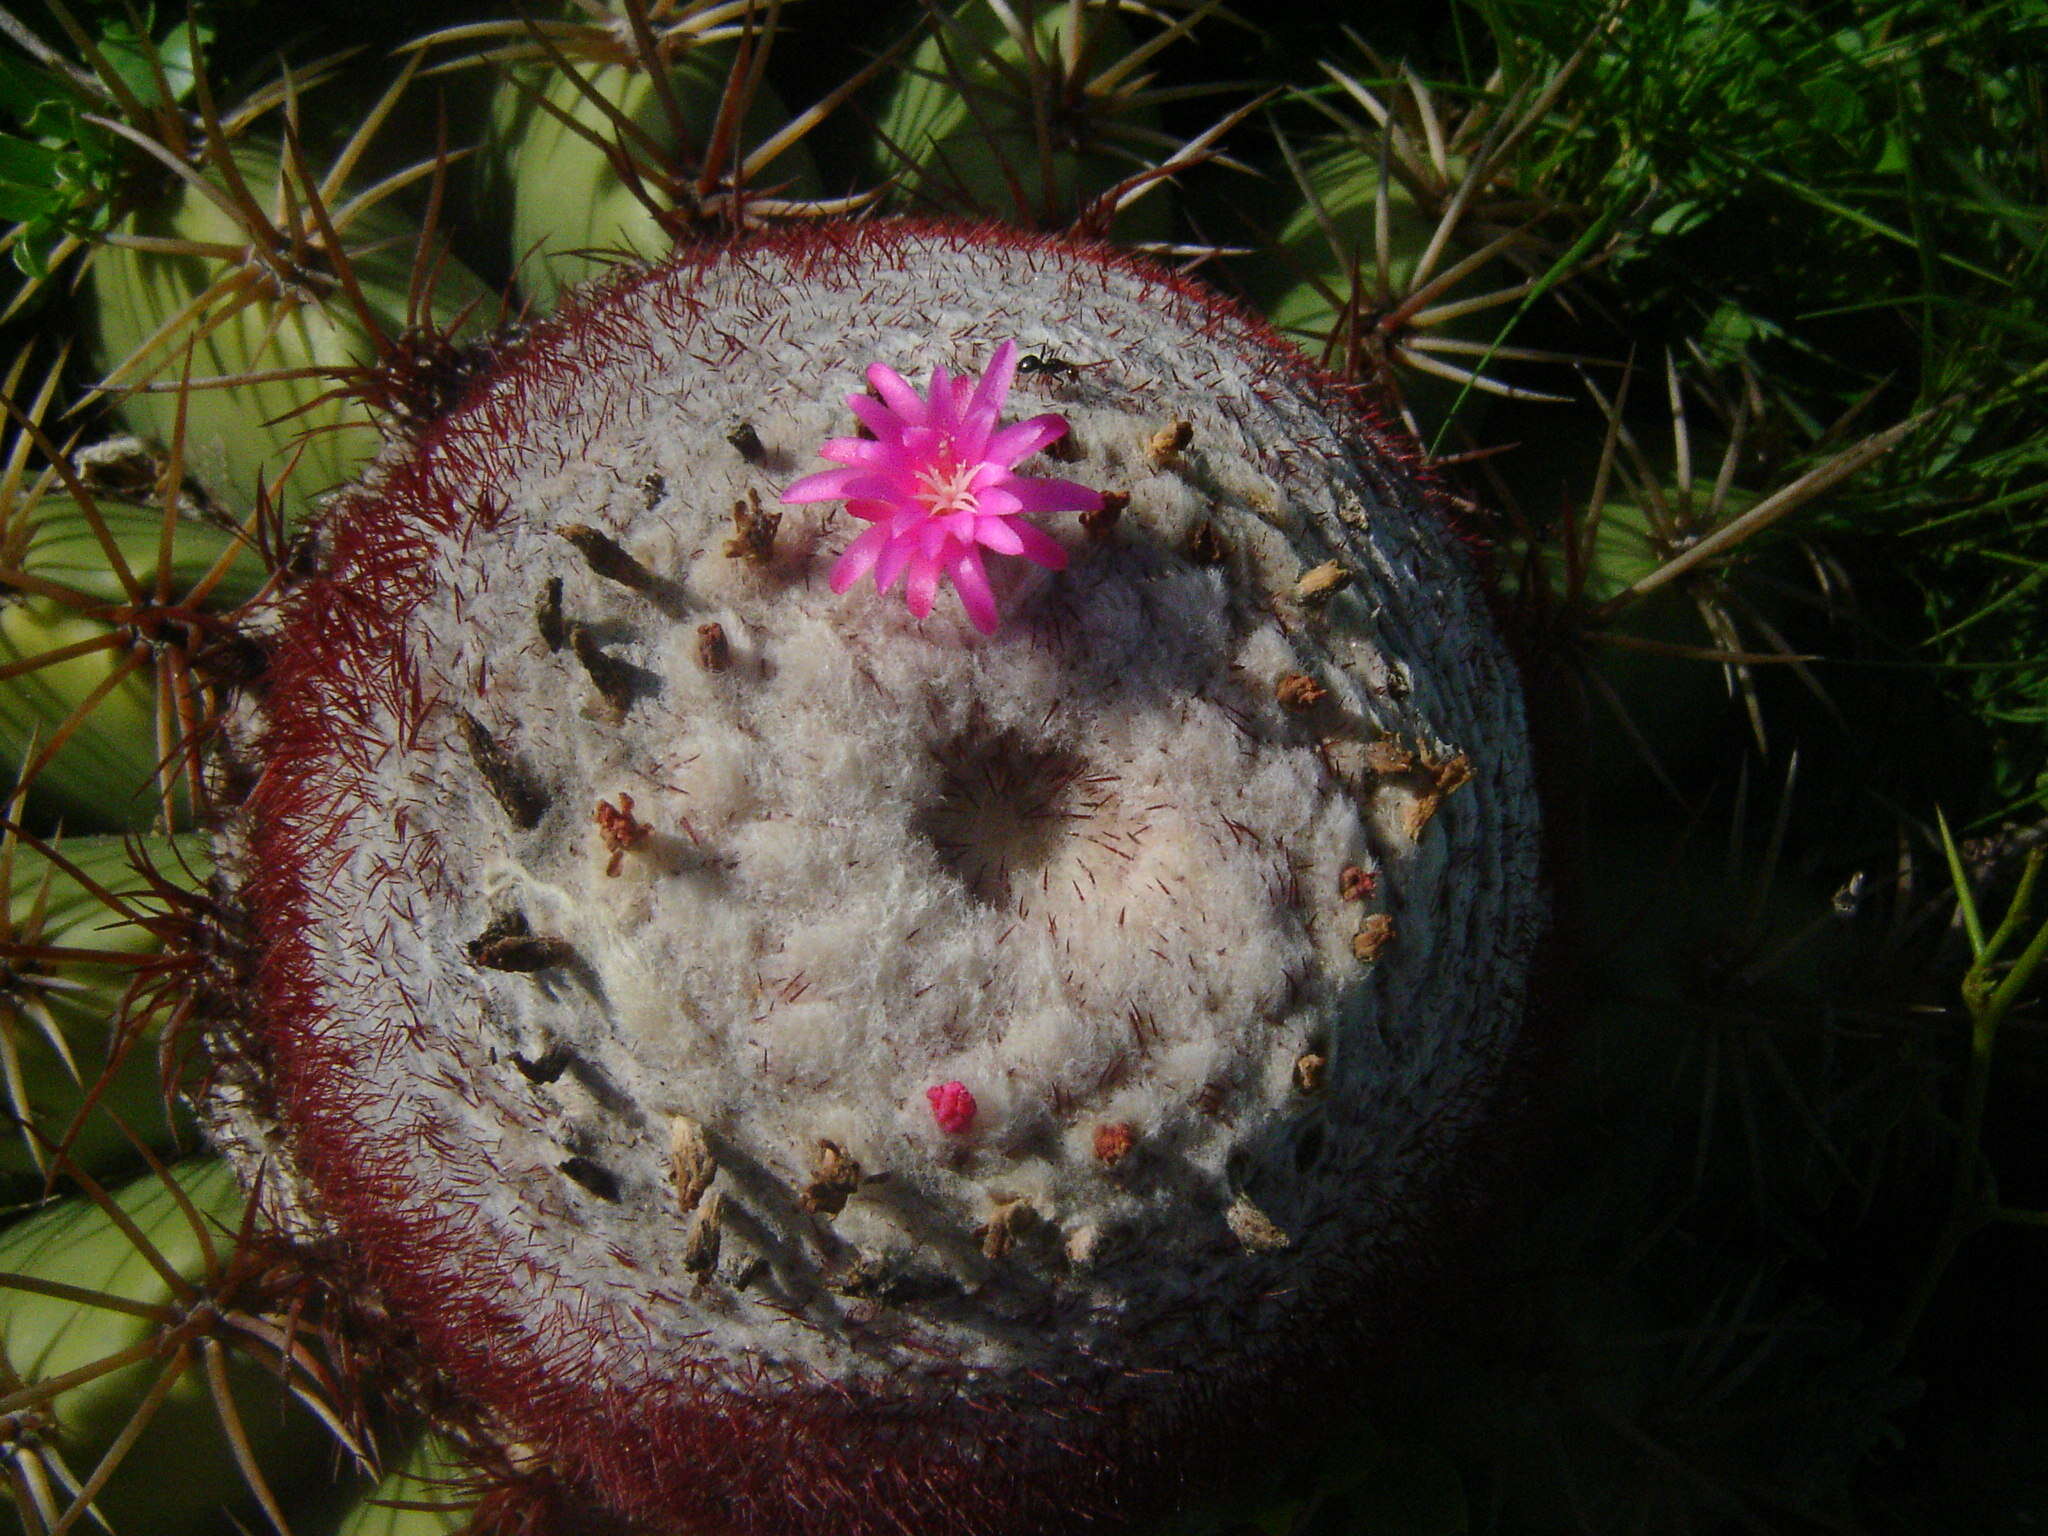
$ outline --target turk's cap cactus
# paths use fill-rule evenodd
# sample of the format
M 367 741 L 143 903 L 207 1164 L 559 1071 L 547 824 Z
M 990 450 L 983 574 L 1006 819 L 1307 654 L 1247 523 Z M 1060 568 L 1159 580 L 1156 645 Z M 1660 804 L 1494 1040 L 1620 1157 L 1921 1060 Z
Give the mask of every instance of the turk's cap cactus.
M 409 448 L 391 454 L 319 527 L 317 560 L 267 617 L 267 682 L 229 720 L 222 783 L 249 787 L 216 839 L 237 922 L 233 974 L 216 982 L 209 1119 L 281 1223 L 308 1240 L 338 1232 L 336 1277 L 397 1319 L 466 1435 L 507 1448 L 529 1486 L 642 1529 L 1020 1531 L 1159 1498 L 1254 1393 L 1380 1319 L 1361 1309 L 1410 1265 L 1505 1088 L 1541 915 L 1536 818 L 1518 684 L 1476 576 L 1404 447 L 1262 327 L 1192 284 L 1095 248 L 985 230 L 887 226 L 799 231 L 690 253 L 575 296 Z M 889 479 L 966 444 L 988 472 Z M 907 605 L 855 581 L 888 560 L 912 583 Z M 963 581 L 960 545 L 1006 553 Z M 924 491 L 928 526 L 894 522 Z

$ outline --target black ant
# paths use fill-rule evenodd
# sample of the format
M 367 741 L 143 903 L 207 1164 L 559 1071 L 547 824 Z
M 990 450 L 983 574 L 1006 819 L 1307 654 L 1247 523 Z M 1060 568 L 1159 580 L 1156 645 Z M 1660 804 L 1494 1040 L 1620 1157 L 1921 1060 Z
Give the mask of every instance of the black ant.
M 1019 360 L 1016 371 L 1019 376 L 1040 376 L 1065 382 L 1077 382 L 1083 369 L 1106 366 L 1106 362 L 1079 364 L 1047 352 L 1028 354 Z

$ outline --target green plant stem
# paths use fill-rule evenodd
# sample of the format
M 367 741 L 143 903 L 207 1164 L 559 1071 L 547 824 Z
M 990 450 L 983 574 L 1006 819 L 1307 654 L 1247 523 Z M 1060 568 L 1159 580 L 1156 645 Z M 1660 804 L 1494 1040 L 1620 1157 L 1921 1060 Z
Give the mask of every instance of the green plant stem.
M 1961 1245 L 1978 1230 L 1998 1219 L 2017 1219 L 2032 1224 L 2048 1224 L 2048 1213 L 2010 1211 L 1998 1205 L 1980 1170 L 1981 1148 L 1994 1048 L 1999 1029 L 2048 957 L 2048 922 L 2043 922 L 2002 978 L 1996 977 L 1997 956 L 2029 919 L 2048 850 L 2030 850 L 2017 890 L 1996 930 L 1986 939 L 1972 922 L 1970 935 L 1977 958 L 1963 978 L 1960 990 L 1971 1017 L 1971 1052 L 1947 1221 L 1898 1326 L 1894 1342 L 1899 1354 L 1903 1354 Z M 1974 905 L 1959 882 L 1966 915 L 1974 917 Z

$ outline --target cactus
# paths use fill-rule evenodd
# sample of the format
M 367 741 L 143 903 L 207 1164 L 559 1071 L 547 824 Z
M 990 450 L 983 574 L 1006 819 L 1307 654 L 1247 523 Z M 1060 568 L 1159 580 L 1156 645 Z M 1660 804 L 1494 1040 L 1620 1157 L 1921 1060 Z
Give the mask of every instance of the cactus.
M 921 210 L 956 214 L 1000 214 L 1027 226 L 1063 228 L 1082 218 L 1125 239 L 1162 239 L 1172 226 L 1159 199 L 1144 199 L 1119 217 L 1114 205 L 1091 212 L 1091 206 L 1177 147 L 1159 127 L 1159 107 L 1140 72 L 1157 52 L 1186 36 L 1197 17 L 1183 16 L 1139 46 L 1117 6 L 1088 4 L 1027 8 L 1023 15 L 984 0 L 936 13 L 933 27 L 902 69 L 875 123 L 879 173 L 899 175 L 903 195 Z
M 756 40 L 744 35 L 739 55 L 723 41 L 726 27 L 683 34 L 681 54 L 659 76 L 636 56 L 636 41 L 622 18 L 611 28 L 591 27 L 544 39 L 555 68 L 502 75 L 492 103 L 492 145 L 510 201 L 510 243 L 523 291 L 547 310 L 570 285 L 602 274 L 628 251 L 645 260 L 667 253 L 677 230 L 686 231 L 710 218 L 743 227 L 759 218 L 750 201 L 773 211 L 804 207 L 818 197 L 818 175 L 801 143 L 748 162 L 787 120 L 783 105 L 751 73 Z M 758 191 L 748 183 L 756 178 L 774 191 Z M 743 169 L 728 177 L 726 158 Z
M 903 229 L 795 235 L 683 259 L 581 298 L 513 355 L 412 454 L 389 461 L 324 527 L 322 567 L 278 605 L 268 687 L 229 723 L 254 791 L 219 843 L 249 951 L 211 1038 L 214 1128 L 284 1225 L 344 1233 L 355 1284 L 380 1296 L 534 1483 L 632 1522 L 840 1532 L 938 1521 L 992 1534 L 1156 1496 L 1195 1403 L 1267 1391 L 1329 1332 L 1380 1329 L 1365 1298 L 1411 1264 L 1499 1106 L 1542 906 L 1519 696 L 1462 551 L 1396 443 L 1333 396 L 1266 332 L 1200 292 L 1088 248 L 1010 237 Z M 861 462 L 789 483 L 871 381 L 831 456 Z M 995 431 L 1023 346 L 1037 363 L 1016 390 L 1045 412 Z M 1063 480 L 998 473 L 1057 444 Z M 854 578 L 908 574 L 908 610 Z M 850 548 L 836 498 L 875 528 Z M 928 397 L 893 372 L 933 366 Z M 748 344 L 773 303 L 775 346 Z
M 0 1152 L 0 1169 L 17 1178 L 32 1172 L 38 1185 L 54 1162 L 73 1161 L 104 1170 L 128 1157 L 131 1136 L 168 1147 L 172 1127 L 191 1125 L 182 1103 L 166 1099 L 154 1067 L 162 1017 L 130 1002 L 149 992 L 161 950 L 166 903 L 159 892 L 195 883 L 205 868 L 203 850 L 194 836 L 136 841 L 110 836 L 67 840 L 60 848 L 26 843 L 10 828 L 0 839 L 0 890 L 7 902 L 0 938 L 23 949 L 26 960 L 0 972 L 0 1073 L 19 1138 Z M 132 1056 L 137 1070 L 117 1070 Z
M 392 351 L 421 326 L 447 341 L 476 334 L 497 318 L 497 307 L 482 284 L 457 263 L 416 253 L 415 226 L 387 200 L 405 177 L 343 202 L 340 178 L 355 153 L 352 147 L 320 178 L 282 144 L 252 138 L 220 148 L 202 173 L 129 217 L 115 235 L 138 243 L 101 247 L 91 266 L 95 350 L 130 426 L 160 442 L 170 442 L 180 417 L 191 472 L 240 516 L 268 493 L 301 515 L 317 495 L 349 481 L 374 454 L 381 440 L 363 402 L 337 391 L 335 383 Z
M 0 527 L 0 659 L 14 685 L 10 709 L 0 724 L 0 750 L 21 764 L 39 799 L 62 807 L 84 828 L 140 830 L 184 822 L 190 806 L 187 767 L 196 762 L 200 721 L 211 712 L 210 681 L 239 664 L 229 614 L 262 586 L 262 565 L 241 532 L 189 515 L 173 476 L 163 510 L 94 496 L 68 467 L 72 493 L 60 494 L 49 471 L 8 513 Z
M 0 1233 L 0 1327 L 10 1410 L 7 1453 L 12 1470 L 58 1446 L 44 1490 L 63 1485 L 108 1528 L 145 1528 L 170 1535 L 214 1529 L 222 1505 L 233 1507 L 242 1477 L 257 1503 L 276 1508 L 276 1490 L 314 1469 L 317 1443 L 288 1394 L 318 1385 L 290 1337 L 250 1327 L 241 1309 L 256 1283 L 223 1248 L 220 1232 L 239 1226 L 247 1199 L 223 1163 L 211 1161 L 151 1173 L 111 1195 L 101 1190 L 56 1205 Z M 175 1469 L 152 1457 L 129 1458 L 146 1431 L 181 1448 Z M 23 1511 L 54 1526 L 69 1518 L 72 1499 L 30 1498 Z
M 23 1531 L 630 1533 L 1111 1530 L 1122 1536 L 1508 1529 L 1847 1524 L 1914 1377 L 1944 1378 L 1913 1329 L 1963 1314 L 1984 1223 L 2033 1219 L 2003 1122 L 2038 1065 L 2015 1027 L 1945 1095 L 1942 920 L 1916 882 L 1931 841 L 1891 812 L 1974 783 L 1971 731 L 1869 707 L 1897 670 L 1824 665 L 1854 619 L 1833 496 L 1953 386 L 2020 408 L 2039 375 L 1974 357 L 2032 214 L 1997 187 L 2030 129 L 1998 59 L 1944 110 L 1977 122 L 1962 192 L 1931 137 L 1861 141 L 1826 59 L 1882 58 L 1885 100 L 1920 100 L 1988 29 L 1890 19 L 1879 51 L 1847 24 L 1781 61 L 1796 108 L 1742 121 L 1743 20 L 1787 5 L 1512 8 L 1436 38 L 1390 13 L 1344 45 L 1312 8 L 989 0 L 879 9 L 721 0 L 589 0 L 402 37 L 354 16 L 363 55 L 278 65 L 265 29 L 107 19 L 49 3 L 63 49 L 0 17 L 0 214 L 52 367 L 7 375 L 14 433 L 0 461 L 0 748 L 16 774 L 0 825 L 0 1066 L 10 1118 L 0 1239 L 0 1473 Z M 1916 437 L 1929 529 L 1946 529 L 1957 464 L 2020 507 L 2027 454 L 1946 403 L 1950 428 Z M 1922 1256 L 1903 1218 L 1897 1334 L 1826 1248 L 1900 1193 L 1943 1219 Z M 1584 949 L 1562 1061 L 1531 1013 L 1539 841 Z M 1963 1001 L 2028 1007 L 1970 906 L 2003 877 L 1966 842 L 1947 845 L 1976 960 Z M 1922 253 L 1915 282 L 1867 305 L 1860 256 L 1989 218 L 2007 233 Z M 1864 758 L 1884 770 L 1880 881 L 1831 863 L 1867 857 Z M 1536 1097 L 1571 1144 L 1564 1174 L 1512 1133 Z M 1854 147 L 1827 185 L 1801 168 L 1821 123 Z M 1693 226 L 1772 232 L 1702 263 Z M 1704 30 L 1701 92 L 1659 60 Z M 1809 271 L 1773 287 L 1777 236 Z M 1627 381 L 1662 352 L 1666 398 Z M 1883 191 L 1908 159 L 1925 205 Z

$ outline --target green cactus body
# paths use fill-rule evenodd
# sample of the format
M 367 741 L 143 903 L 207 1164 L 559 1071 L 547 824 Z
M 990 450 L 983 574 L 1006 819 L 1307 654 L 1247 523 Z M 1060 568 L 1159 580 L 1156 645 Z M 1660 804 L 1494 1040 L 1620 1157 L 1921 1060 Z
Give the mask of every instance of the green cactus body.
M 1367 294 L 1378 285 L 1377 206 L 1380 171 L 1375 153 L 1347 143 L 1313 152 L 1304 165 L 1303 188 L 1307 196 L 1280 225 L 1274 261 L 1262 264 L 1278 291 L 1260 307 L 1278 330 L 1312 344 L 1336 328 L 1344 298 L 1353 291 L 1354 282 Z M 1439 221 L 1436 213 L 1419 205 L 1413 189 L 1396 175 L 1387 184 L 1388 234 L 1387 292 L 1398 295 L 1411 289 L 1417 264 L 1434 236 Z M 1329 228 L 1336 230 L 1339 247 L 1332 249 Z
M 965 216 L 992 216 L 1046 228 L 1067 227 L 1092 200 L 1143 168 L 1147 157 L 1127 142 L 1120 153 L 1113 140 L 1158 135 L 1159 115 L 1153 106 L 1094 99 L 1081 88 L 1088 74 L 1133 51 L 1134 38 L 1112 6 L 1051 4 L 1028 7 L 1023 18 L 1041 63 L 1031 66 L 1021 41 L 987 0 L 971 0 L 944 17 L 911 56 L 876 116 L 877 175 L 898 177 L 914 207 Z M 1165 239 L 1171 224 L 1162 199 L 1141 199 L 1117 219 L 1114 233 L 1126 240 Z M 1078 69 L 1070 78 L 1062 61 L 1078 47 Z
M 337 392 L 336 378 L 377 359 L 377 341 L 321 256 L 288 278 L 253 258 L 237 268 L 210 254 L 106 245 L 94 251 L 89 280 L 93 357 L 127 393 L 118 408 L 132 429 L 162 445 L 171 443 L 182 408 L 185 465 L 218 503 L 242 517 L 256 504 L 259 487 L 281 487 L 281 505 L 297 517 L 322 493 L 353 479 L 381 447 L 382 438 L 368 407 Z M 395 341 L 405 332 L 419 230 L 399 209 L 382 202 L 359 211 L 342 233 L 352 274 L 384 339 Z M 252 233 L 202 190 L 183 183 L 174 193 L 125 220 L 121 234 L 248 250 Z M 497 319 L 497 300 L 467 269 L 444 257 L 436 265 L 429 322 L 444 333 L 479 331 Z M 277 147 L 246 140 L 235 148 L 236 165 L 259 204 L 281 201 L 285 169 Z M 177 386 L 188 364 L 195 386 L 181 396 Z
M 53 726 L 69 719 L 81 702 L 97 697 L 90 716 L 70 737 L 37 785 L 37 793 L 73 811 L 88 827 L 149 826 L 159 811 L 149 786 L 158 759 L 154 700 L 146 669 L 130 669 L 124 678 L 107 685 L 128 658 L 122 650 L 98 649 L 57 662 L 38 660 L 70 647 L 91 646 L 107 638 L 107 626 L 51 599 L 17 594 L 0 601 L 0 665 L 24 665 L 28 668 L 11 682 L 7 712 L 0 714 L 0 739 L 12 764 L 24 762 L 31 746 L 47 746 Z
M 1743 724 L 1746 702 L 1742 663 L 1715 660 L 1717 652 L 1756 653 L 1773 645 L 1756 620 L 1777 628 L 1797 619 L 1797 609 L 1775 590 L 1794 590 L 1801 574 L 1796 559 L 1750 549 L 1744 562 L 1774 569 L 1774 581 L 1737 580 L 1724 565 L 1708 565 L 1625 601 L 1597 630 L 1599 672 L 1608 701 L 1603 717 L 1618 711 L 1627 721 L 1616 738 L 1602 734 L 1600 748 L 1590 753 L 1589 771 L 1596 783 L 1613 792 L 1631 784 L 1641 791 L 1642 743 L 1653 745 L 1661 775 L 1680 775 L 1725 761 L 1728 745 L 1757 727 Z M 1720 492 L 1713 517 L 1701 515 L 1716 493 L 1711 482 L 1699 482 L 1683 493 L 1669 487 L 1642 499 L 1609 499 L 1586 515 L 1592 534 L 1585 544 L 1583 600 L 1594 605 L 1614 602 L 1703 537 L 1716 522 L 1732 520 L 1757 499 L 1743 492 Z M 1741 593 L 1741 617 L 1729 606 L 1732 592 Z M 1552 563 L 1552 583 L 1562 579 L 1561 559 Z
M 165 518 L 161 509 L 96 499 L 94 507 L 138 584 L 153 596 L 160 585 L 174 601 L 209 578 L 218 564 L 226 567 L 209 589 L 206 602 L 214 611 L 232 608 L 254 596 L 262 585 L 263 571 L 253 549 L 240 548 L 238 534 L 187 515 L 174 517 L 168 542 L 164 535 Z M 113 606 L 131 601 L 113 569 L 100 538 L 69 496 L 43 496 L 23 518 L 26 533 L 19 567 L 78 595 Z M 170 559 L 162 559 L 167 542 Z
M 97 532 L 70 497 L 48 494 L 17 514 L 6 535 L 11 560 L 25 575 L 63 589 L 70 602 L 44 591 L 0 585 L 0 664 L 24 669 L 9 683 L 8 707 L 0 713 L 0 757 L 19 765 L 69 728 L 69 737 L 47 761 L 33 784 L 37 800 L 58 807 L 80 830 L 151 828 L 162 816 L 161 800 L 149 790 L 166 758 L 155 692 L 159 662 L 148 654 L 154 614 L 172 620 L 179 643 L 197 650 L 208 640 L 200 613 L 187 613 L 186 597 L 223 568 L 196 608 L 216 615 L 252 597 L 263 583 L 260 563 L 233 532 L 185 518 L 173 521 L 166 567 L 163 512 L 105 500 L 94 505 L 100 520 L 143 595 L 137 601 L 116 573 Z M 189 798 L 180 784 L 174 797 L 181 809 Z M 79 652 L 64 659 L 42 661 L 69 648 Z M 131 643 L 109 644 L 120 633 L 133 636 Z
M 184 1536 L 219 1531 L 224 1509 L 242 1510 L 241 1480 L 198 1354 L 198 1332 L 181 1354 L 172 1317 L 191 1304 L 107 1210 L 84 1198 L 72 1197 L 0 1231 L 0 1345 L 12 1374 L 30 1388 L 75 1375 L 81 1378 L 35 1407 L 40 1438 L 54 1441 L 75 1476 L 84 1482 L 166 1375 L 170 1379 L 141 1438 L 94 1503 L 113 1528 Z M 226 1163 L 184 1163 L 165 1175 L 140 1178 L 111 1197 L 124 1218 L 186 1287 L 207 1276 L 209 1241 L 216 1253 L 229 1249 L 246 1200 Z M 274 1485 L 288 1487 L 320 1464 L 319 1444 L 274 1378 L 237 1364 L 230 1369 L 231 1389 L 254 1451 Z M 6 1275 L 80 1288 L 107 1299 L 108 1306 L 7 1284 Z M 173 1178 L 195 1211 L 188 1215 L 165 1185 Z M 202 1242 L 194 1218 L 209 1232 Z
M 1379 316 L 1466 254 L 1454 239 L 1418 280 L 1418 265 L 1436 237 L 1442 209 L 1426 205 L 1402 176 L 1392 174 L 1387 183 L 1387 267 L 1382 291 L 1378 241 L 1380 165 L 1375 151 L 1345 142 L 1312 154 L 1302 170 L 1304 198 L 1282 222 L 1272 258 L 1261 263 L 1255 295 L 1272 324 L 1314 355 L 1328 355 L 1334 363 L 1344 362 L 1348 348 L 1357 347 L 1370 360 Z M 1441 421 L 1463 389 L 1454 381 L 1404 368 L 1400 382 L 1402 393 L 1423 423 Z M 1482 345 L 1493 341 L 1506 312 L 1479 311 L 1450 318 L 1433 333 Z M 1430 302 L 1439 306 L 1500 285 L 1503 264 L 1494 261 L 1468 274 Z M 1477 356 L 1460 356 L 1459 365 L 1476 365 Z M 1464 167 L 1452 161 L 1452 185 Z
M 369 1489 L 348 1501 L 330 1521 L 315 1522 L 306 1527 L 311 1536 L 455 1536 L 470 1526 L 465 1464 L 450 1445 L 438 1435 L 422 1435 L 406 1455 Z
M 72 1162 L 98 1174 L 136 1159 L 130 1135 L 160 1147 L 168 1145 L 173 1127 L 191 1124 L 181 1105 L 168 1112 L 161 1088 L 155 1029 L 146 1027 L 124 1042 L 119 1070 L 105 1080 L 117 1022 L 125 1016 L 136 969 L 119 963 L 122 957 L 146 957 L 160 950 L 159 938 L 137 923 L 121 920 L 71 874 L 25 846 L 12 850 L 7 909 L 10 935 L 22 942 L 105 955 L 111 965 L 71 962 L 0 971 L 0 1050 L 9 1102 L 22 1134 L 0 1143 L 0 1173 L 16 1177 L 21 1194 L 32 1193 L 91 1092 L 100 1111 L 84 1120 L 64 1150 Z M 202 840 L 187 836 L 136 841 L 113 837 L 66 838 L 58 851 L 87 878 L 118 897 L 136 893 L 135 861 L 143 858 L 165 879 L 181 885 L 202 878 L 207 867 Z M 151 895 L 135 895 L 139 908 L 154 912 L 161 902 Z
M 552 308 L 565 286 L 608 272 L 624 260 L 657 258 L 671 249 L 675 236 L 663 221 L 673 202 L 664 178 L 693 179 L 652 75 L 635 65 L 577 64 L 578 74 L 516 72 L 500 82 L 493 100 L 491 136 L 511 198 L 511 251 L 521 290 L 544 310 Z M 733 56 L 729 47 L 692 47 L 669 68 L 669 84 L 693 142 L 689 154 L 702 154 L 714 129 Z M 821 184 L 808 151 L 798 144 L 783 152 L 760 178 L 760 196 L 805 200 L 820 195 Z M 753 95 L 743 119 L 739 154 L 770 137 L 788 118 L 783 105 L 765 85 Z M 612 155 L 625 155 L 643 170 L 639 191 L 621 177 Z

